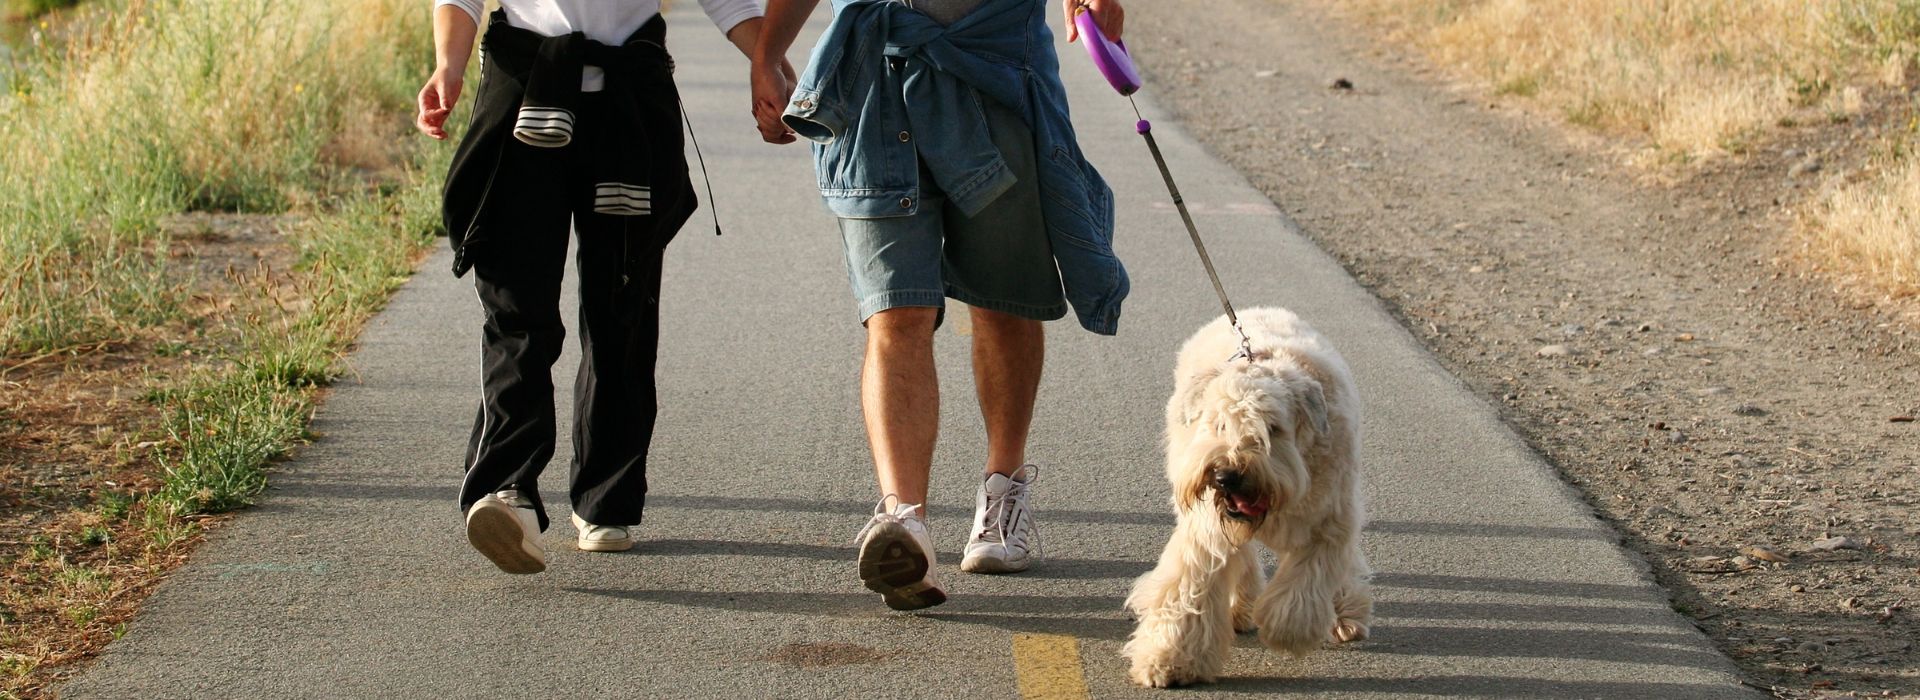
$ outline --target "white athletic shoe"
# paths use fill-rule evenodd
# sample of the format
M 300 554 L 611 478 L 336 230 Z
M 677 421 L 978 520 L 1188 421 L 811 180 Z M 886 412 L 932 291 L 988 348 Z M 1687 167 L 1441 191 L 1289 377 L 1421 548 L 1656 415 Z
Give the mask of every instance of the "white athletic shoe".
M 995 574 L 1025 571 L 1037 557 L 1038 533 L 1029 505 L 1030 487 L 1037 478 L 1038 466 L 1027 464 L 1016 470 L 1012 478 L 996 473 L 986 478 L 977 492 L 975 518 L 969 541 L 965 549 L 961 568 L 964 572 Z
M 629 550 L 635 545 L 628 527 L 622 526 L 604 526 L 588 523 L 576 513 L 571 515 L 571 520 L 578 533 L 576 544 L 579 550 L 593 552 L 616 552 Z
M 856 537 L 859 575 L 866 587 L 881 594 L 888 607 L 897 610 L 913 610 L 942 604 L 948 598 L 935 577 L 935 553 L 924 517 L 923 505 L 898 503 L 896 498 L 890 495 L 879 502 L 873 516 Z M 896 500 L 896 507 L 890 512 L 884 508 L 889 499 Z
M 539 532 L 538 517 L 530 501 L 512 489 L 488 495 L 470 506 L 466 519 L 467 537 L 472 546 L 502 570 L 511 574 L 534 574 L 546 570 L 545 553 L 538 541 Z

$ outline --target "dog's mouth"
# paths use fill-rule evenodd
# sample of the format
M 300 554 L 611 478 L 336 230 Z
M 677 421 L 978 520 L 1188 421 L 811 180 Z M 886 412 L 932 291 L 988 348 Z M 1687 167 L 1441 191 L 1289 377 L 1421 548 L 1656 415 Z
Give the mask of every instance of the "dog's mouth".
M 1267 500 L 1243 493 L 1217 492 L 1219 500 L 1223 505 L 1229 517 L 1241 520 L 1256 520 L 1264 516 L 1269 508 Z

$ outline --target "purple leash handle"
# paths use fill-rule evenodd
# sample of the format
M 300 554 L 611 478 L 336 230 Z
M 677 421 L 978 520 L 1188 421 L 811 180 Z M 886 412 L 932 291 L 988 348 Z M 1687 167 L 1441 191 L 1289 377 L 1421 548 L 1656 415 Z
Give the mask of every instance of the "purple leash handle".
M 1122 96 L 1130 96 L 1140 89 L 1143 83 L 1123 41 L 1109 41 L 1100 31 L 1092 13 L 1083 11 L 1074 16 L 1082 42 L 1096 66 L 1112 87 Z
M 1135 130 L 1144 138 L 1231 324 L 1241 342 L 1238 354 L 1228 359 L 1252 359 L 1250 340 L 1238 321 L 1237 316 L 1189 211 L 1152 133 L 1150 121 L 1139 117 Z M 1082 42 L 1100 73 L 1119 94 L 1130 98 L 1144 85 L 1123 41 L 1110 41 L 1102 33 L 1090 12 L 1081 11 L 1074 18 Z

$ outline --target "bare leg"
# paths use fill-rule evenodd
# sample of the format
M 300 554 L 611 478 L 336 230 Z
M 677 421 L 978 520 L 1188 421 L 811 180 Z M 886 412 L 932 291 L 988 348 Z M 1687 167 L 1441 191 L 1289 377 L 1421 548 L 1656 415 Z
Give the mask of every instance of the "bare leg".
M 926 504 L 930 469 L 938 427 L 939 392 L 933 354 L 934 330 L 937 308 L 903 307 L 882 311 L 867 319 L 868 339 L 862 377 L 862 405 L 881 494 L 894 494 L 903 503 Z
M 974 336 L 972 356 L 978 398 L 988 438 L 988 458 L 986 471 L 1010 476 L 1025 463 L 1025 449 L 1044 363 L 1044 328 L 1042 323 L 1001 312 L 972 307 L 971 316 Z

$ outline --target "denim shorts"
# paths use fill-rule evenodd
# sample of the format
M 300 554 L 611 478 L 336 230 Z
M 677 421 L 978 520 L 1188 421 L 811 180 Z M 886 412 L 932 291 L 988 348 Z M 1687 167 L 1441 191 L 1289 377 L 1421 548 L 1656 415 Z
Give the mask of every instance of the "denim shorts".
M 839 220 L 851 283 L 862 322 L 881 311 L 901 307 L 930 307 L 944 310 L 946 297 L 969 305 L 1041 321 L 1060 319 L 1068 310 L 1042 215 L 1034 141 L 1025 119 L 1009 108 L 983 100 L 992 139 L 1018 182 L 971 218 L 950 202 L 923 167 L 920 176 L 920 206 L 915 214 L 898 217 Z

